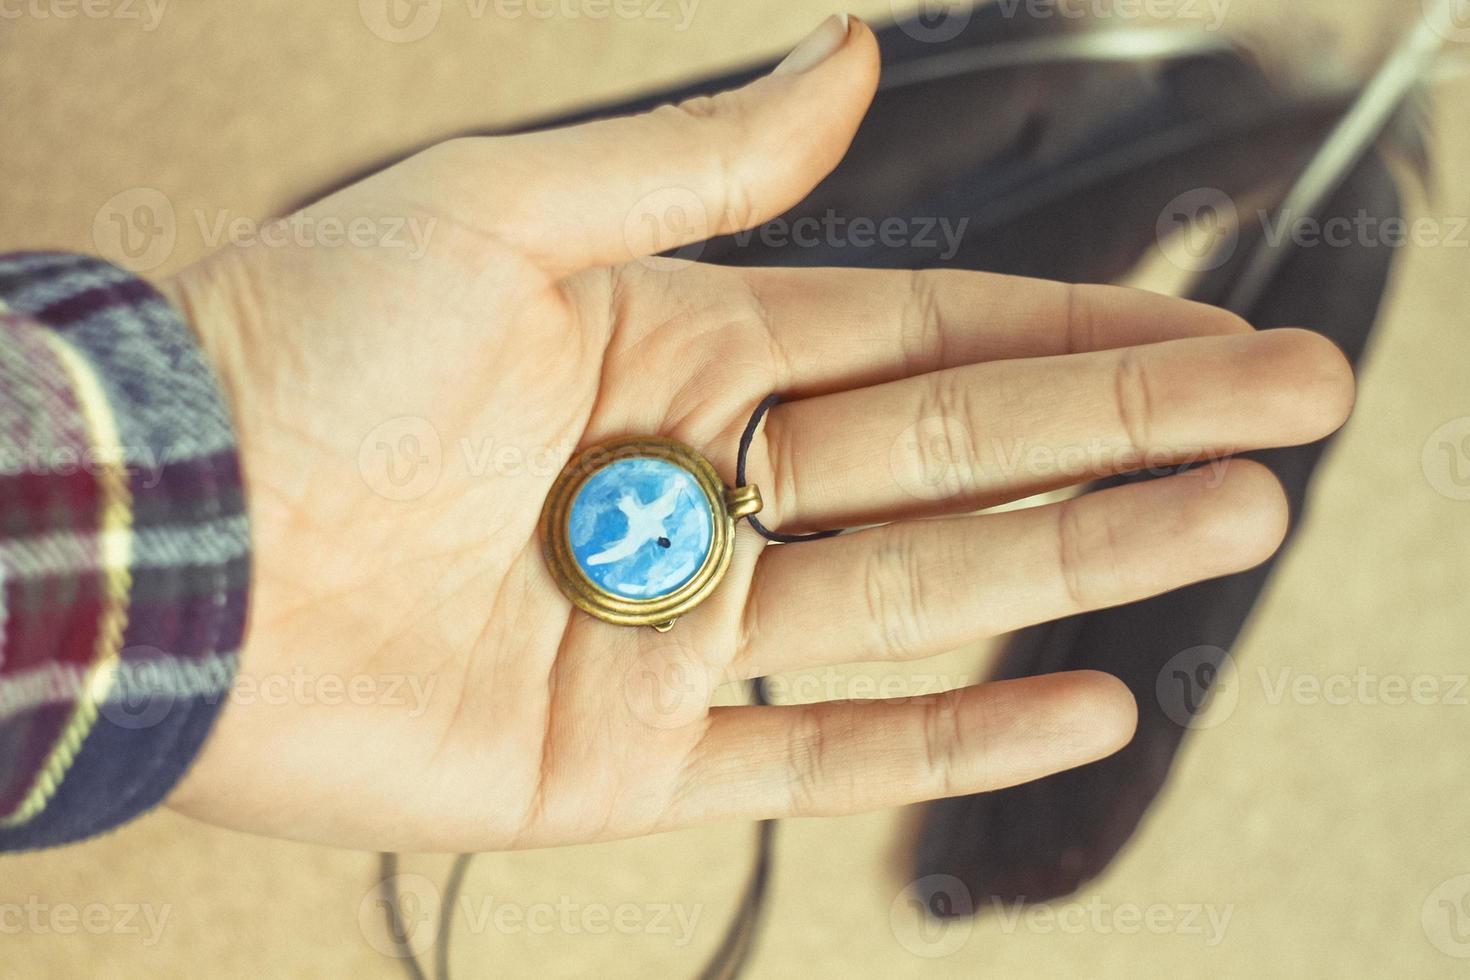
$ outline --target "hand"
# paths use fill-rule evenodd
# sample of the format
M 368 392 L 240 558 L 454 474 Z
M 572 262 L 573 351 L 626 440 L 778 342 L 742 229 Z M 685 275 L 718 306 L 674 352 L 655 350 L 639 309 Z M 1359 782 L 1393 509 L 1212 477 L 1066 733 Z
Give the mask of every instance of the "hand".
M 755 226 L 796 204 L 840 159 L 874 92 L 879 65 L 873 34 L 857 20 L 847 32 L 830 21 L 788 69 L 719 98 L 559 131 L 445 143 L 306 209 L 295 229 L 333 218 L 430 229 L 424 254 L 388 243 L 329 248 L 289 231 L 285 247 L 228 248 L 164 285 L 193 323 L 234 407 L 254 529 L 254 591 L 239 690 L 171 805 L 202 819 L 256 832 L 360 848 L 470 851 L 559 844 L 650 833 L 713 820 L 844 813 L 1007 786 L 1101 758 L 1131 738 L 1135 706 L 1117 680 L 1091 671 L 997 683 L 901 702 L 709 707 L 718 682 L 847 662 L 921 658 L 1027 624 L 1133 600 L 1260 563 L 1280 544 L 1287 518 L 1282 491 L 1264 468 L 1240 460 L 1040 507 L 974 516 L 971 511 L 1127 469 L 1317 440 L 1343 423 L 1354 396 L 1349 367 L 1330 342 L 1300 330 L 1257 332 L 1220 310 L 1134 291 L 953 272 L 739 270 L 644 257 L 706 236 Z M 551 480 L 576 448 L 630 433 L 667 435 L 701 450 L 731 483 L 738 436 L 754 405 L 773 390 L 792 399 L 772 411 L 749 460 L 773 528 L 881 525 L 823 542 L 771 547 L 742 524 L 730 572 L 714 595 L 667 633 L 608 625 L 572 609 L 543 565 L 536 522 Z

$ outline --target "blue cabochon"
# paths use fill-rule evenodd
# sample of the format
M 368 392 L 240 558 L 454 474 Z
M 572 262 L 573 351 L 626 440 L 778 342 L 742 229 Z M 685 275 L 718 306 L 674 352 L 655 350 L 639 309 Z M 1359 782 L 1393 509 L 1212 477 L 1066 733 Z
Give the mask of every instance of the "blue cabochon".
M 580 489 L 570 507 L 569 538 L 574 558 L 588 578 L 607 592 L 628 599 L 653 599 L 670 594 L 689 581 L 702 566 L 711 549 L 714 517 L 707 498 L 692 473 L 663 459 L 637 458 L 617 461 L 596 472 Z

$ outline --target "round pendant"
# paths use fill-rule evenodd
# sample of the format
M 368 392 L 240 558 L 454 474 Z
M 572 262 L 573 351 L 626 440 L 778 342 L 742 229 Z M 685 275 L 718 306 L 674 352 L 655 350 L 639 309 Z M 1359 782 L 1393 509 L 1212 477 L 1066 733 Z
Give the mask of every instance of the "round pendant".
M 541 513 L 541 531 L 547 563 L 560 589 L 578 607 L 602 620 L 622 625 L 650 625 L 664 631 L 713 591 L 727 570 L 733 551 L 735 521 L 761 510 L 761 498 L 756 487 L 725 488 L 713 466 L 696 451 L 675 441 L 654 437 L 634 437 L 597 445 L 574 457 L 553 484 Z

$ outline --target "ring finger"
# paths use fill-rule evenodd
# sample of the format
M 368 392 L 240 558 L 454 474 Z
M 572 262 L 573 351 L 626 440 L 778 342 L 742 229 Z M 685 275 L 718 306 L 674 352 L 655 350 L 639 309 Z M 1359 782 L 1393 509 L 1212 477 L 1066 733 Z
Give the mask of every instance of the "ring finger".
M 1265 560 L 1278 547 L 1287 526 L 1286 500 L 1276 478 L 1256 462 L 1236 459 L 1162 479 L 1107 489 L 1055 504 L 992 514 L 894 524 L 807 544 L 766 548 L 758 562 L 742 621 L 734 669 L 744 677 L 851 662 L 917 658 L 943 653 L 971 640 L 1094 609 L 1137 600 L 1202 580 L 1243 570 Z

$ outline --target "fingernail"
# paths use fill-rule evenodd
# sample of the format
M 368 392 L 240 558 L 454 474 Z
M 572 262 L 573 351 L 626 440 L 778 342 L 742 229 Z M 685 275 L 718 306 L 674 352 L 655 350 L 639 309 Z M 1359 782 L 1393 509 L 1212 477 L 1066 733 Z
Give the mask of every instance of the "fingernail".
M 843 46 L 849 31 L 849 15 L 845 13 L 830 16 L 797 45 L 791 52 L 773 71 L 772 75 L 799 74 L 814 68 Z

